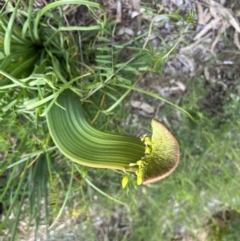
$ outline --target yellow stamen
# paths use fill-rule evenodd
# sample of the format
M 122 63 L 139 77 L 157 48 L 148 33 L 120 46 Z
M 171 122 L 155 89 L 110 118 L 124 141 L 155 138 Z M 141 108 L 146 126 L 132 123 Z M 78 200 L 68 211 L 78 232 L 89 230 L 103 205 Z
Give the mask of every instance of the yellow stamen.
M 146 146 L 145 149 L 145 154 L 150 154 L 152 149 L 151 148 L 151 147 Z
M 152 146 L 152 142 L 150 137 L 146 136 L 144 139 L 144 144 L 147 146 Z
M 127 177 L 129 176 L 124 176 L 122 180 L 122 188 L 125 188 L 127 186 L 129 178 Z
M 141 176 L 137 175 L 137 185 L 141 185 L 142 184 L 143 180 Z

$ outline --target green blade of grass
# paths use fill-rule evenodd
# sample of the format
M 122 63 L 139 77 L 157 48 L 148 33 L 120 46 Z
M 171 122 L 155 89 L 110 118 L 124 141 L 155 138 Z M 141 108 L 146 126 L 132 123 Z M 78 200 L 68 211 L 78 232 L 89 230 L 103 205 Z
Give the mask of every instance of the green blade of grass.
M 13 26 L 16 16 L 21 0 L 18 0 L 16 4 L 16 6 L 12 14 L 8 23 L 8 25 L 5 33 L 4 42 L 4 49 L 5 55 L 9 56 L 11 52 L 10 47 L 11 49 L 11 40 L 12 36 Z
M 6 77 L 18 86 L 21 87 L 26 87 L 28 86 L 24 83 L 23 83 L 17 79 L 10 75 L 6 72 L 2 70 L 0 70 L 0 74 L 1 74 Z M 5 86 L 1 87 L 0 86 L 0 90 L 5 88 Z
M 88 7 L 98 8 L 98 9 L 102 10 L 103 14 L 103 18 L 102 27 L 105 26 L 106 22 L 106 15 L 104 9 L 100 4 L 88 1 L 82 0 L 67 0 L 69 1 L 63 0 L 59 0 L 61 1 L 54 2 L 49 4 L 43 8 L 38 12 L 35 20 L 34 21 L 34 33 L 35 41 L 40 42 L 38 31 L 38 27 L 40 19 L 46 12 L 53 8 L 55 8 L 59 6 L 67 4 L 71 4 L 84 5 Z M 87 29 L 86 27 L 85 31 Z
M 190 118 L 193 120 L 195 119 L 184 109 L 160 96 L 151 92 L 144 90 L 140 88 L 138 88 L 134 86 L 128 86 L 120 84 L 115 84 L 115 86 L 118 86 L 124 88 L 129 89 L 129 91 L 136 91 L 138 92 L 149 96 L 162 101 L 170 105 L 179 110 L 185 114 Z M 110 109 L 111 111 L 113 107 L 111 106 L 110 108 L 104 111 L 104 112 L 108 113 Z

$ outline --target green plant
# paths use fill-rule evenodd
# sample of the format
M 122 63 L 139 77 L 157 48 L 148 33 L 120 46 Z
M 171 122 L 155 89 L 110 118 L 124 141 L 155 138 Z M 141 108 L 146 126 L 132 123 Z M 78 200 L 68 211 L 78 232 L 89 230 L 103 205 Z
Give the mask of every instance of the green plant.
M 112 44 L 116 27 L 115 23 L 107 22 L 105 10 L 99 4 L 84 0 L 66 1 L 57 1 L 49 4 L 40 10 L 33 11 L 33 0 L 28 5 L 25 1 L 19 0 L 12 3 L 6 2 L 7 9 L 2 8 L 0 19 L 0 57 L 0 97 L 1 145 L 4 157 L 0 162 L 0 175 L 4 175 L 4 185 L 0 185 L 1 193 L 0 200 L 3 204 L 6 211 L 4 220 L 0 226 L 0 233 L 6 227 L 10 227 L 11 241 L 16 238 L 18 224 L 20 220 L 25 218 L 24 213 L 28 216 L 28 225 L 35 223 L 36 227 L 35 239 L 37 238 L 39 226 L 42 220 L 39 214 L 42 207 L 45 212 L 44 219 L 47 226 L 54 225 L 64 213 L 64 209 L 68 206 L 72 207 L 72 200 L 80 193 L 79 201 L 85 204 L 93 201 L 92 195 L 86 193 L 87 187 L 91 187 L 107 197 L 106 201 L 113 200 L 121 204 L 126 204 L 113 197 L 119 197 L 119 187 L 116 175 L 88 169 L 70 162 L 59 153 L 56 147 L 51 141 L 46 120 L 46 115 L 52 136 L 60 150 L 63 146 L 58 136 L 58 131 L 54 112 L 66 119 L 66 112 L 61 112 L 58 101 L 62 104 L 64 94 L 69 88 L 73 91 L 69 95 L 73 96 L 73 92 L 77 93 L 78 98 L 91 104 L 91 108 L 87 108 L 86 112 L 98 128 L 105 132 L 98 131 L 86 122 L 74 121 L 75 127 L 86 127 L 93 132 L 86 136 L 87 132 L 79 131 L 76 138 L 81 141 L 90 136 L 100 134 L 98 141 L 104 136 L 104 145 L 99 146 L 99 151 L 108 149 L 111 141 L 115 138 L 120 141 L 116 142 L 113 158 L 105 154 L 101 157 L 106 166 L 111 165 L 119 165 L 119 160 L 113 160 L 118 155 L 122 155 L 121 170 L 131 170 L 137 173 L 138 183 L 147 182 L 164 174 L 149 168 L 145 170 L 144 165 L 154 159 L 155 164 L 162 172 L 163 168 L 156 159 L 155 153 L 162 155 L 162 147 L 166 150 L 166 146 L 159 146 L 158 131 L 153 133 L 152 144 L 147 136 L 143 138 L 144 143 L 138 138 L 124 137 L 105 133 L 106 126 L 101 123 L 113 123 L 115 107 L 122 106 L 123 99 L 133 90 L 170 103 L 157 95 L 136 87 L 142 76 L 149 71 L 160 72 L 162 66 L 178 43 L 182 41 L 182 32 L 173 47 L 166 46 L 162 51 L 156 52 L 147 39 L 142 47 L 141 40 L 154 29 L 151 24 L 149 32 L 135 37 L 124 43 Z M 93 24 L 89 26 L 67 26 L 65 21 L 66 15 L 61 6 L 65 4 L 85 5 Z M 157 122 L 153 121 L 153 131 L 156 127 L 161 129 L 171 142 L 172 148 L 168 154 L 173 157 L 173 163 L 165 168 L 168 175 L 178 162 L 178 144 L 169 132 Z M 107 177 L 101 191 L 92 183 L 91 179 L 98 180 L 99 176 Z M 123 147 L 131 147 L 135 152 L 129 150 L 125 153 L 117 151 L 117 146 L 121 141 Z M 112 196 L 104 193 L 110 185 L 115 188 Z M 74 108 L 82 112 L 82 106 L 71 100 L 74 104 Z M 86 121 L 84 115 L 79 114 L 79 120 Z M 76 130 L 68 123 L 68 127 L 72 133 Z M 134 190 L 135 185 L 131 181 L 129 185 Z M 139 160 L 145 154 L 144 149 L 147 153 L 144 160 Z M 89 163 L 89 157 L 85 155 L 85 161 Z M 71 111 L 70 102 L 66 111 Z M 22 210 L 27 201 L 30 205 L 26 207 Z M 14 221 L 8 218 L 14 214 Z M 123 180 L 126 185 L 126 175 Z
M 152 138 L 148 137 L 139 138 L 117 135 L 103 132 L 96 129 L 91 126 L 86 119 L 82 105 L 77 99 L 78 95 L 74 95 L 69 91 L 64 91 L 57 100 L 57 106 L 53 106 L 47 113 L 48 128 L 55 143 L 59 150 L 70 159 L 80 164 L 92 167 L 118 169 L 125 171 L 134 171 L 137 175 L 137 184 L 153 182 L 167 176 L 174 170 L 178 163 L 179 159 L 179 147 L 177 141 L 163 125 L 156 120 L 152 120 Z M 142 142 L 146 145 L 144 154 L 144 146 Z

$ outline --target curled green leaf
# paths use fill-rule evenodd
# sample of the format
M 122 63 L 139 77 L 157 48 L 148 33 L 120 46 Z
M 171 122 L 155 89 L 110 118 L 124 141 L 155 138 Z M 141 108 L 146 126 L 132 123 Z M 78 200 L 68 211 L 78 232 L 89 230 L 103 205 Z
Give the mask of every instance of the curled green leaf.
M 92 126 L 88 120 L 85 111 L 85 106 L 80 100 L 78 96 L 69 90 L 66 90 L 57 97 L 57 104 L 53 105 L 47 114 L 47 121 L 50 133 L 53 140 L 60 151 L 71 160 L 82 165 L 98 168 L 103 168 L 116 169 L 124 171 L 131 171 L 136 173 L 138 184 L 154 182 L 168 175 L 174 170 L 178 163 L 179 157 L 179 149 L 177 141 L 167 129 L 161 123 L 156 120 L 152 120 L 152 129 L 153 131 L 152 138 L 145 136 L 141 138 L 114 134 L 101 131 Z M 127 181 L 125 176 L 122 184 L 125 188 Z

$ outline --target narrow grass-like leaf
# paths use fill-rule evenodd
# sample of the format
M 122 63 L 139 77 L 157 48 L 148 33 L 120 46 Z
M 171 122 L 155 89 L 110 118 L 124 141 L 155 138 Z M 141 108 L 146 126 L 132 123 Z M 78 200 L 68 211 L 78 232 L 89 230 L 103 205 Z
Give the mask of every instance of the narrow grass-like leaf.
M 23 194 L 20 198 L 20 201 L 18 205 L 19 205 L 18 208 L 17 213 L 15 217 L 15 223 L 14 221 L 13 226 L 11 230 L 11 234 L 12 234 L 10 238 L 10 241 L 12 241 L 16 240 L 17 231 L 18 225 L 20 221 L 20 216 L 22 212 L 22 210 L 21 209 L 24 202 L 24 196 Z
M 15 20 L 19 5 L 21 1 L 22 0 L 18 0 L 16 4 L 16 6 L 12 14 L 8 23 L 8 24 L 5 35 L 4 40 L 4 51 L 7 56 L 10 55 L 11 51 L 10 49 L 11 47 L 11 42 L 13 26 Z
M 20 87 L 26 87 L 28 86 L 17 79 L 10 75 L 4 71 L 0 70 L 0 74 L 1 74 L 9 79 Z M 0 89 L 3 88 L 5 87 L 0 87 Z
M 117 199 L 110 196 L 98 188 L 93 184 L 86 178 L 85 179 L 85 180 L 89 186 L 90 186 L 102 195 L 106 197 L 110 200 L 115 201 L 113 202 L 118 203 L 120 204 L 128 207 L 128 206 L 127 204 L 122 202 Z
M 14 178 L 18 178 L 20 179 L 17 187 L 15 191 L 14 189 L 14 193 L 9 207 L 5 215 L 5 219 L 0 225 L 0 230 L 6 223 L 10 214 L 11 214 L 12 210 L 15 206 L 17 202 L 22 189 L 23 189 L 24 181 L 24 177 L 26 173 L 27 167 L 27 162 L 22 170 L 23 172 L 23 176 L 21 177 L 18 176 L 16 177 L 15 174 L 14 170 L 11 174 L 11 176 L 15 176 L 11 178 L 13 179 Z M 8 184 L 11 185 L 11 183 L 12 182 L 8 181 Z M 6 192 L 8 190 L 7 187 L 5 188 Z M 2 200 L 2 197 L 0 197 L 0 200 Z M 3 194 L 5 195 L 5 191 Z M 2 194 L 1 196 L 3 196 Z
M 7 169 L 9 169 L 13 167 L 17 166 L 22 163 L 27 161 L 32 158 L 34 158 L 39 155 L 43 154 L 45 152 L 50 152 L 58 148 L 55 146 L 52 147 L 47 148 L 44 150 L 42 150 L 31 153 L 25 155 L 19 160 L 9 165 L 8 165 Z
M 57 216 L 54 220 L 50 227 L 48 228 L 51 229 L 53 227 L 58 220 L 62 214 L 64 210 L 65 206 L 66 207 L 68 199 L 69 199 L 71 193 L 73 180 L 73 175 L 74 165 L 72 165 L 71 173 L 69 182 L 68 187 L 68 189 L 66 193 L 65 198 L 62 205 L 60 210 L 59 211 Z
M 118 87 L 126 88 L 130 90 L 136 91 L 143 94 L 147 95 L 156 99 L 158 99 L 170 105 L 184 113 L 193 120 L 195 119 L 186 111 L 186 110 L 171 102 L 162 97 L 161 97 L 158 95 L 148 91 L 144 90 L 143 89 L 132 86 L 128 86 L 120 84 L 116 84 L 115 86 L 120 86 Z M 106 112 L 109 110 L 104 111 Z
M 43 8 L 39 11 L 34 22 L 34 36 L 36 41 L 38 42 L 40 41 L 38 33 L 38 25 L 41 17 L 48 11 L 53 8 L 66 4 L 66 1 L 64 0 L 59 0 L 61 1 L 54 2 L 49 4 Z M 106 15 L 104 9 L 100 4 L 88 1 L 82 0 L 68 0 L 67 3 L 68 4 L 86 5 L 88 7 L 92 7 L 97 8 L 103 11 L 103 21 L 102 28 L 106 23 Z M 86 31 L 86 28 L 85 29 Z

